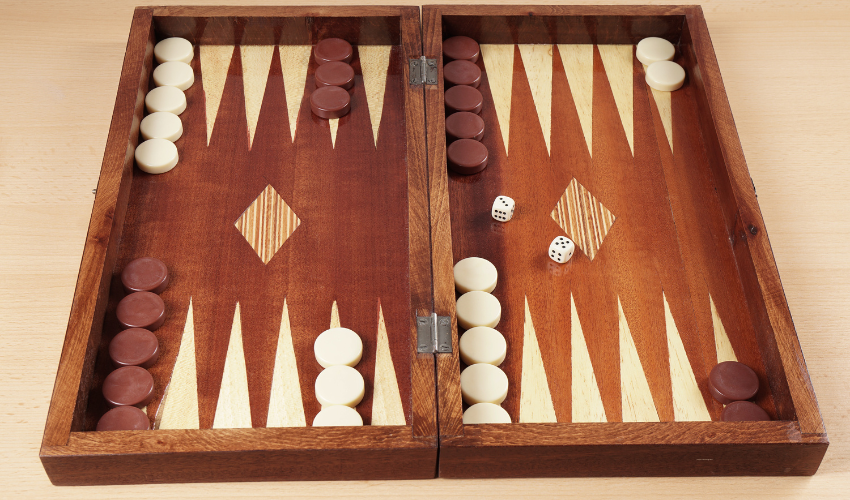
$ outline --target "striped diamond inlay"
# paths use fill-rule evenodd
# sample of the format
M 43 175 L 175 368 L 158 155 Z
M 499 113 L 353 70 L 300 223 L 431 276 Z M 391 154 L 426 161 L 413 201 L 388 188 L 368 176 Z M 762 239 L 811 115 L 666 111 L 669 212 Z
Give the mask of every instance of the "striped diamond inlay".
M 300 220 L 295 213 L 278 194 L 270 184 L 263 191 L 236 221 L 235 226 L 245 238 L 260 258 L 266 264 L 270 261 L 287 239 L 297 228 L 300 224 Z
M 554 220 L 574 241 L 577 246 L 592 260 L 598 252 L 606 235 L 615 221 L 615 216 L 575 179 L 573 179 L 559 200 L 551 215 Z

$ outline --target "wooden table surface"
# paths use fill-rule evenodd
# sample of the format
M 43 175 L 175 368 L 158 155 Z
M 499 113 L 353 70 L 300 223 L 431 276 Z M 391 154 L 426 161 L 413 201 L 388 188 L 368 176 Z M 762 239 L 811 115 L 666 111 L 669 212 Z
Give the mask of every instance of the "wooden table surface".
M 815 477 L 765 478 L 734 478 L 540 479 L 250 483 L 113 487 L 52 487 L 37 456 L 69 312 L 116 91 L 135 1 L 0 1 L 0 6 L 0 276 L 0 482 L 0 496 L 85 498 L 342 497 L 392 498 L 397 497 L 596 497 L 627 496 L 709 498 L 721 493 L 744 497 L 847 497 L 850 484 L 850 412 L 848 406 L 850 343 L 850 264 L 847 260 L 850 233 L 850 131 L 850 2 L 705 0 L 703 7 L 759 202 L 773 242 L 773 249 L 832 445 Z M 215 3 L 184 0 L 170 3 Z

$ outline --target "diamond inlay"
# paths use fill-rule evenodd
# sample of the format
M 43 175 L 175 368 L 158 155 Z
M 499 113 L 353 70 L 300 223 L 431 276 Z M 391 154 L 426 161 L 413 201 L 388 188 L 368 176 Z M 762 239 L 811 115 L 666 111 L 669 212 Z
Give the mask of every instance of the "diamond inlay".
M 263 191 L 236 221 L 235 226 L 245 238 L 260 258 L 266 264 L 270 261 L 287 239 L 297 228 L 300 224 L 300 220 L 295 213 L 278 194 L 270 184 Z
M 592 260 L 598 252 L 606 235 L 615 221 L 615 216 L 575 179 L 573 179 L 559 200 L 551 215 L 554 220 L 574 241 L 577 246 Z

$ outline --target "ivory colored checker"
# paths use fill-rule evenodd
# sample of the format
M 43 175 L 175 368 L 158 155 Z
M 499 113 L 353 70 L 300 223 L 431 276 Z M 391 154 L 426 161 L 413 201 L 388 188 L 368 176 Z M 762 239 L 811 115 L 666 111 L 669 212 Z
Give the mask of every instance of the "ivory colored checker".
M 672 43 L 662 38 L 654 37 L 649 37 L 640 41 L 637 45 L 636 52 L 636 56 L 641 63 L 648 65 L 660 61 L 668 61 L 672 60 L 675 54 L 675 48 Z
M 179 158 L 176 146 L 170 141 L 166 139 L 151 139 L 139 144 L 135 151 L 135 157 L 138 167 L 145 172 L 152 174 L 159 174 L 167 172 L 174 168 L 178 162 Z
M 167 112 L 179 115 L 186 109 L 187 103 L 185 95 L 182 90 L 171 86 L 158 87 L 148 92 L 145 99 L 146 108 L 149 113 L 160 112 Z
M 362 418 L 358 412 L 352 407 L 341 405 L 325 406 L 315 417 L 313 423 L 313 427 L 324 426 L 362 426 L 363 422 Z
M 174 142 L 182 136 L 183 132 L 182 121 L 177 115 L 167 112 L 156 112 L 150 114 L 143 119 L 140 124 L 140 132 L 143 139 L 148 140 L 158 138 Z
M 480 291 L 471 291 L 464 294 L 458 299 L 456 309 L 458 322 L 462 328 L 469 329 L 479 326 L 484 326 L 493 328 L 499 323 L 501 316 L 501 306 L 498 300 L 492 295 L 486 292 Z
M 462 335 L 459 341 L 460 356 L 463 362 L 468 365 L 483 363 L 499 366 L 505 360 L 507 347 L 505 337 L 497 330 L 487 327 L 481 326 L 469 329 Z
M 194 57 L 194 50 L 192 45 L 188 40 L 177 37 L 171 37 L 163 40 L 157 43 L 154 49 L 154 53 L 157 63 L 163 63 L 173 61 L 177 61 L 189 64 Z
M 489 403 L 480 403 L 470 406 L 463 414 L 463 424 L 467 425 L 472 424 L 511 423 L 510 415 L 500 405 Z
M 318 376 L 315 385 L 316 398 L 323 406 L 342 405 L 353 407 L 360 403 L 365 393 L 365 385 L 364 380 L 360 372 L 350 366 L 338 365 L 324 369 Z
M 645 79 L 647 84 L 654 89 L 662 91 L 673 91 L 678 89 L 683 85 L 685 77 L 685 70 L 678 64 L 671 61 L 658 61 L 648 66 L 646 70 L 646 75 Z
M 466 403 L 472 405 L 480 403 L 487 403 L 500 404 L 506 399 L 508 388 L 508 379 L 505 373 L 499 368 L 490 364 L 481 363 L 469 366 L 461 372 L 460 378 L 462 397 Z
M 172 86 L 184 91 L 191 87 L 194 82 L 194 73 L 191 67 L 186 63 L 178 61 L 169 61 L 161 64 L 154 69 L 153 74 L 154 83 L 158 86 Z
M 317 360 L 323 368 L 328 368 L 332 366 L 341 365 L 353 367 L 361 360 L 363 349 L 363 344 L 361 339 L 358 334 L 347 328 L 332 328 L 321 333 L 316 339 L 314 343 L 314 352 Z
M 468 257 L 457 262 L 454 267 L 454 278 L 456 289 L 461 293 L 466 293 L 472 291 L 481 291 L 489 293 L 495 289 L 498 277 L 498 273 L 495 267 L 492 263 L 485 259 L 477 257 Z

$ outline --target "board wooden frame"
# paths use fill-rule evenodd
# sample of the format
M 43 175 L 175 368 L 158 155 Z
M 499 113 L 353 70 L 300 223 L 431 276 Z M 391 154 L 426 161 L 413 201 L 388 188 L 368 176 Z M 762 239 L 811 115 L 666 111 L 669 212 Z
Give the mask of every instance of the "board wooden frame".
M 412 394 L 411 425 L 328 429 L 310 428 L 165 430 L 154 432 L 81 432 L 91 380 L 130 193 L 134 164 L 133 155 L 152 66 L 153 47 L 158 35 L 184 36 L 197 43 L 193 19 L 212 18 L 227 29 L 205 29 L 202 43 L 236 44 L 314 43 L 323 30 L 343 30 L 350 19 L 368 18 L 358 26 L 360 42 L 400 44 L 406 59 L 421 56 L 421 35 L 417 7 L 143 7 L 135 9 L 85 247 L 40 452 L 41 460 L 52 483 L 60 485 L 263 480 L 402 479 L 435 477 L 436 471 L 437 441 L 433 354 L 416 354 L 415 317 L 410 320 L 410 353 Z M 422 87 L 405 86 L 405 112 L 407 124 L 411 311 L 426 316 L 432 309 L 427 210 L 427 184 L 424 136 L 424 104 Z M 284 37 L 294 32 L 299 38 L 290 41 Z M 409 79 L 405 65 L 403 79 Z
M 742 282 L 748 295 L 751 317 L 775 356 L 767 360 L 769 375 L 787 389 L 775 396 L 782 421 L 751 423 L 684 422 L 650 423 L 540 423 L 464 426 L 462 422 L 450 213 L 446 168 L 442 78 L 439 85 L 426 88 L 435 308 L 438 314 L 452 316 L 454 339 L 453 354 L 437 354 L 440 442 L 440 477 L 685 476 L 731 475 L 814 475 L 829 444 L 779 276 L 752 182 L 749 175 L 701 6 L 423 6 L 424 53 L 441 61 L 443 16 L 468 16 L 486 22 L 487 17 L 500 18 L 503 26 L 511 26 L 511 33 L 482 43 L 588 43 L 588 33 L 592 43 L 636 44 L 643 37 L 680 35 L 689 73 L 699 93 L 700 125 L 707 149 Z M 547 31 L 522 30 L 521 19 L 525 16 L 548 16 L 559 29 Z M 492 39 L 500 34 L 487 32 Z

